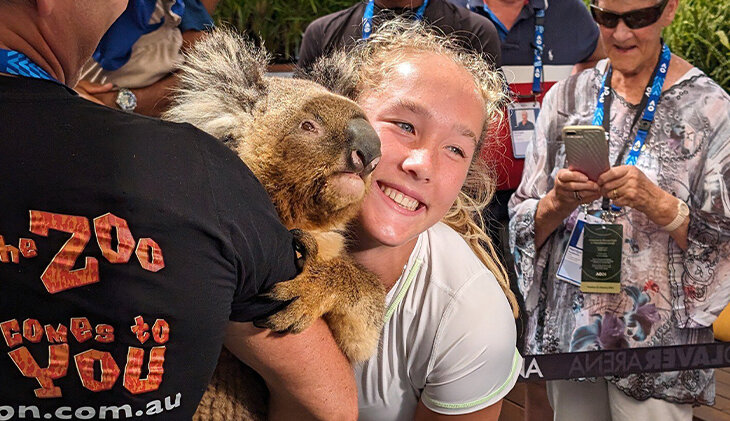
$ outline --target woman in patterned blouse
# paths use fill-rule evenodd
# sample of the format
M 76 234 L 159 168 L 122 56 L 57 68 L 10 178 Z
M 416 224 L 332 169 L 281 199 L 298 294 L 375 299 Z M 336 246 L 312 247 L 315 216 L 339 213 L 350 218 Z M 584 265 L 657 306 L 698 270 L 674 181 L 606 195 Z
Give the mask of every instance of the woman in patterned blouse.
M 665 73 L 658 69 L 663 50 L 660 31 L 672 22 L 679 0 L 599 0 L 591 6 L 609 58 L 590 69 L 559 83 L 547 94 L 538 120 L 536 140 L 528 150 L 522 183 L 510 202 L 510 240 L 528 313 L 527 352 L 531 354 L 702 343 L 713 341 L 710 325 L 730 299 L 730 97 L 713 80 L 674 54 Z M 565 381 L 548 382 L 548 393 L 557 419 L 627 420 L 661 419 L 692 420 L 691 405 L 714 402 L 714 379 L 713 370 L 690 370 L 593 379 L 587 382 Z M 582 293 L 579 287 L 555 277 L 581 207 L 591 214 L 601 214 L 605 197 L 619 208 L 614 223 L 623 225 L 620 293 Z M 594 181 L 567 166 L 561 130 L 565 125 L 596 125 L 598 97 L 607 78 L 605 125 L 608 129 L 609 160 L 614 166 Z M 637 141 L 638 120 L 650 107 L 655 114 L 635 163 L 626 161 Z M 657 106 L 642 98 L 654 79 L 655 69 L 666 76 Z

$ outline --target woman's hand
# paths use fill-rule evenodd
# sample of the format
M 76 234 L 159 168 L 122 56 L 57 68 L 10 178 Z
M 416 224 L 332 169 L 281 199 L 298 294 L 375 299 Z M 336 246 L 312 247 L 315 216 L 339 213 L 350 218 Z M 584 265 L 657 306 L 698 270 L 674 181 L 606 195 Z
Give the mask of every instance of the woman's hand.
M 671 223 L 678 214 L 678 198 L 663 190 L 653 182 L 637 167 L 630 165 L 625 165 L 612 168 L 601 175 L 597 181 L 602 195 L 611 199 L 616 206 L 626 206 L 637 210 L 643 213 L 653 222 L 662 227 Z M 681 248 L 686 251 L 688 245 L 687 238 L 689 218 L 687 218 L 682 225 L 670 233 Z
M 590 203 L 601 197 L 599 185 L 591 180 L 583 173 L 569 169 L 561 169 L 557 173 L 554 187 L 538 203 L 535 219 L 535 247 L 538 251 L 550 235 L 579 205 Z
M 573 211 L 577 207 L 582 204 L 590 203 L 601 197 L 600 189 L 598 184 L 592 181 L 583 173 L 569 169 L 562 169 L 557 172 L 554 188 L 546 195 L 552 202 L 552 210 L 561 216 L 561 220 L 567 218 Z
M 74 89 L 80 96 L 90 101 L 113 108 L 115 108 L 115 102 L 117 93 L 114 89 L 114 85 L 112 83 L 100 84 L 95 83 L 84 80 L 80 80 Z
M 648 178 L 640 169 L 632 165 L 624 165 L 612 168 L 601 175 L 598 180 L 601 195 L 612 200 L 616 206 L 633 208 L 645 214 L 655 223 L 661 226 L 669 224 L 677 214 L 677 199 L 663 190 Z

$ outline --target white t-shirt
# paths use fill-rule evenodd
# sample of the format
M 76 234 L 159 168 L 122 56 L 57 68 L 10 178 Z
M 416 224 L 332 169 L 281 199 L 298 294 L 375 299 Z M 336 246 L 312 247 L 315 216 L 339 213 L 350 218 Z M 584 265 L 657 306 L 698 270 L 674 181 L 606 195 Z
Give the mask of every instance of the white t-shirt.
M 452 415 L 470 413 L 487 407 L 501 400 L 515 385 L 523 361 L 516 349 L 516 329 L 509 303 L 493 275 L 481 262 L 461 236 L 445 224 L 439 223 L 420 235 L 402 276 L 388 294 L 386 318 L 377 352 L 372 358 L 355 368 L 355 377 L 358 384 L 359 419 L 377 421 L 412 420 L 419 400 L 434 412 Z

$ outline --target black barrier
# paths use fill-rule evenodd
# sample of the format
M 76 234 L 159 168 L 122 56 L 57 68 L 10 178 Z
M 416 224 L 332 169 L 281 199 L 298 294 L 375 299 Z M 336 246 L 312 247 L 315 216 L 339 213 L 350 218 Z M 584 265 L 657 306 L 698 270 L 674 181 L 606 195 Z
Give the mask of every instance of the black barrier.
M 730 366 L 730 342 L 715 342 L 715 343 L 609 350 L 539 355 L 528 355 L 524 357 L 524 364 L 518 381 L 530 381 L 612 376 L 624 376 L 629 374 L 697 369 L 706 369 Z

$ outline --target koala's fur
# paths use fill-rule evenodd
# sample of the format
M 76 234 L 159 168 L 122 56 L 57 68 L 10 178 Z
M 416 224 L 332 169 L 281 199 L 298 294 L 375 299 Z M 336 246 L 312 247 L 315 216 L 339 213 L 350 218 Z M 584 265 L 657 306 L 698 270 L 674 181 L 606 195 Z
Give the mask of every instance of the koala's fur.
M 344 237 L 340 233 L 355 216 L 370 183 L 369 171 L 376 161 L 362 163 L 347 146 L 353 134 L 348 128 L 355 124 L 357 133 L 373 129 L 365 121 L 364 113 L 355 103 L 308 80 L 266 77 L 267 55 L 250 42 L 227 30 L 217 30 L 197 43 L 188 55 L 180 73 L 181 83 L 174 95 L 173 105 L 164 117 L 169 120 L 190 123 L 227 143 L 251 169 L 268 192 L 285 227 L 296 230 L 303 247 L 304 262 L 302 272 L 295 279 L 278 284 L 269 294 L 272 299 L 283 301 L 294 299 L 284 310 L 259 323 L 276 331 L 300 332 L 321 316 L 326 320 L 339 346 L 351 361 L 362 361 L 369 357 L 377 345 L 383 320 L 385 291 L 377 278 L 344 254 Z M 223 419 L 257 417 L 244 402 L 243 413 L 227 414 L 215 409 L 222 405 L 233 411 L 239 399 L 251 399 L 251 385 L 232 386 L 244 376 L 231 356 L 224 353 L 196 417 L 200 419 Z M 358 179 L 352 173 L 359 173 L 365 185 L 361 188 Z M 238 397 L 239 391 L 248 397 Z

